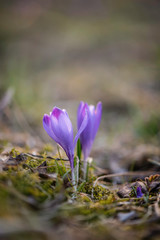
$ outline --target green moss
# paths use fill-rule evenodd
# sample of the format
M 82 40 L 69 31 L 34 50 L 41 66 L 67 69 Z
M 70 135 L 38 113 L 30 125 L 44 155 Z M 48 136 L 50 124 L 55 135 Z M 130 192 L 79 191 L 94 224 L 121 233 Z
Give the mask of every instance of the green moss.
M 86 194 L 82 193 L 78 193 L 77 196 L 76 201 L 79 203 L 87 203 L 92 202 L 91 198 Z
M 53 197 L 54 196 L 53 187 L 52 189 L 53 181 L 54 180 L 43 180 L 45 181 L 41 181 L 40 185 L 43 189 L 44 190 L 51 196 Z
M 3 183 L 7 185 L 9 182 L 17 191 L 26 196 L 29 196 L 35 199 L 36 201 L 41 202 L 42 202 L 49 197 L 52 198 L 54 197 L 54 193 L 52 187 L 52 180 L 45 180 L 45 181 L 40 179 L 37 174 L 31 173 L 29 173 L 25 171 L 13 172 L 13 171 L 8 173 L 2 174 L 1 173 L 0 178 Z
M 27 158 L 26 162 L 25 162 L 28 166 L 32 168 L 36 168 L 41 165 L 44 161 L 44 159 L 37 159 Z
M 105 188 L 101 187 L 103 186 L 97 185 L 94 187 L 93 186 L 94 178 L 89 178 L 91 179 L 87 182 L 84 182 L 80 185 L 78 189 L 80 193 L 81 192 L 88 194 L 92 199 L 93 196 L 93 199 L 97 201 L 104 200 L 108 199 L 109 194 L 110 196 L 110 191 Z
M 101 201 L 100 199 L 100 204 L 103 205 L 111 204 L 115 202 L 116 200 L 114 193 L 112 193 L 109 191 L 107 192 L 105 197 L 102 197 Z
M 46 170 L 47 170 L 47 173 L 53 173 L 57 172 L 57 167 L 55 163 L 55 160 L 51 160 L 53 159 L 45 161 L 47 162 L 47 166 L 48 166 Z
M 93 195 L 94 199 L 99 201 L 102 200 L 106 200 L 108 197 L 110 193 L 109 190 L 106 189 L 98 185 L 96 185 L 93 189 Z
M 93 185 L 92 181 L 88 182 L 86 182 L 82 183 L 80 191 L 81 192 L 91 195 L 92 195 L 92 191 L 93 187 L 92 185 Z
M 55 173 L 57 169 L 56 166 L 48 166 L 47 169 L 47 173 Z
M 80 221 L 87 222 L 91 222 L 99 220 L 103 215 L 103 217 L 107 217 L 114 216 L 117 212 L 116 207 L 111 205 L 106 204 L 106 205 L 99 202 L 93 203 L 95 202 L 88 202 L 78 203 L 77 202 L 71 205 L 65 204 L 65 206 L 60 210 L 61 216 L 63 213 L 63 216 L 68 217 L 71 219 L 72 218 L 75 216 L 80 216 Z
M 0 216 L 8 214 L 9 207 L 8 203 L 9 205 L 8 199 L 9 201 L 9 194 L 6 188 L 4 188 L 6 187 L 0 184 Z
M 8 143 L 8 141 L 4 139 L 0 139 L 0 154 L 2 152 L 4 148 Z
M 11 178 L 12 183 L 17 190 L 27 196 L 32 196 L 38 200 L 42 198 L 44 194 L 39 190 L 37 186 L 39 182 L 39 180 L 37 174 L 31 174 L 23 172 L 18 172 L 15 176 L 15 174 L 10 175 L 10 180 Z
M 50 144 L 45 144 L 41 152 L 39 153 L 41 154 L 43 154 L 46 153 L 44 154 L 51 153 L 53 152 L 53 146 Z
M 21 154 L 14 148 L 12 148 L 10 152 L 9 151 L 10 156 L 14 158 L 18 156 L 17 155 Z
M 68 169 L 69 168 L 65 168 L 67 167 L 65 166 L 63 161 L 57 161 L 53 159 L 46 159 L 45 157 L 43 158 L 38 159 L 34 159 L 31 157 L 27 157 L 27 160 L 25 161 L 24 168 L 27 168 L 27 165 L 30 169 L 31 167 L 34 171 L 36 168 L 36 171 L 38 167 L 45 162 L 46 162 L 45 171 L 46 169 L 46 174 L 49 173 L 56 173 L 60 176 L 62 177 L 67 173 Z

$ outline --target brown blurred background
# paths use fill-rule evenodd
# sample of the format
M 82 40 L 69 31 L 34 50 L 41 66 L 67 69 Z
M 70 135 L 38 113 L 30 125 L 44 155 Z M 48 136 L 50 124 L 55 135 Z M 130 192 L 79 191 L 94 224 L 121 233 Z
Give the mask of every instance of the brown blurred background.
M 13 140 L 17 133 L 31 134 L 33 138 L 39 137 L 43 142 L 48 142 L 49 138 L 44 131 L 42 125 L 42 118 L 44 113 L 49 113 L 55 105 L 67 109 L 76 129 L 76 110 L 80 100 L 86 101 L 90 104 L 96 104 L 100 99 L 103 104 L 103 113 L 102 122 L 94 148 L 104 148 L 123 141 L 128 142 L 130 138 L 139 141 L 149 141 L 159 144 L 160 126 L 160 27 L 160 0 L 136 0 L 132 1 L 124 0 L 70 0 L 54 1 L 50 0 L 28 1 L 22 0 L 8 1 L 0 1 L 0 89 L 1 109 L 0 113 L 1 139 L 6 138 Z M 21 145 L 22 141 L 19 134 L 15 143 Z M 33 145 L 37 144 L 38 139 Z M 24 142 L 28 144 L 25 138 Z

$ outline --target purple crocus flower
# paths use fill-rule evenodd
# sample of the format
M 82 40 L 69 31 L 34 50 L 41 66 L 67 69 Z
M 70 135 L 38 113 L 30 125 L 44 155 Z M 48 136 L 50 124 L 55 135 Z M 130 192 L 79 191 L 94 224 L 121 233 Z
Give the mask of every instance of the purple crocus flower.
M 83 108 L 84 117 L 82 122 L 76 135 L 74 141 L 73 138 L 73 129 L 72 124 L 66 111 L 67 110 L 62 110 L 56 107 L 54 107 L 52 113 L 51 111 L 50 115 L 45 114 L 43 118 L 43 126 L 46 131 L 51 138 L 63 148 L 66 154 L 69 159 L 72 172 L 72 180 L 75 180 L 73 179 L 74 159 L 74 149 L 76 145 L 78 139 L 80 135 L 86 126 L 88 121 L 87 105 L 84 105 Z
M 138 186 L 136 190 L 137 196 L 137 198 L 141 198 L 143 195 L 142 191 L 140 186 Z
M 100 102 L 99 101 L 96 107 L 92 105 L 88 105 L 87 103 L 81 102 L 78 108 L 77 117 L 77 125 L 79 130 L 81 126 L 81 125 L 84 120 L 85 116 L 84 110 L 83 110 L 85 105 L 86 105 L 88 109 L 88 122 L 86 127 L 83 132 L 81 132 L 80 136 L 80 140 L 84 157 L 84 174 L 86 174 L 86 160 L 90 154 L 93 143 L 97 132 L 100 124 L 102 112 L 102 103 Z

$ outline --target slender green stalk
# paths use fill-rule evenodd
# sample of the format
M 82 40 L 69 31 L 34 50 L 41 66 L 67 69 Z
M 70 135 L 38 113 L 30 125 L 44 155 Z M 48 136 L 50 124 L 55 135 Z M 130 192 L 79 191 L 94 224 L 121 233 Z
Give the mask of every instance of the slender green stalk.
M 77 155 L 77 159 L 76 172 L 76 184 L 78 187 L 79 177 L 79 159 Z
M 84 178 L 85 181 L 87 177 L 87 159 L 84 159 L 83 164 Z
M 75 180 L 75 176 L 74 169 L 72 169 L 72 183 L 75 191 L 77 191 L 77 188 Z

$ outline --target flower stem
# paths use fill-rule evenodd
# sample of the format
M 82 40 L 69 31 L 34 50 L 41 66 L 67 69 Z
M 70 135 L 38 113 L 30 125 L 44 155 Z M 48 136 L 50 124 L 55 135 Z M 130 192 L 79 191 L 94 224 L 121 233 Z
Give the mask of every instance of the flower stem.
M 75 192 L 77 190 L 76 186 L 75 177 L 74 169 L 72 169 L 72 182 Z
M 87 159 L 84 159 L 83 169 L 84 171 L 84 180 L 86 180 L 87 176 Z

